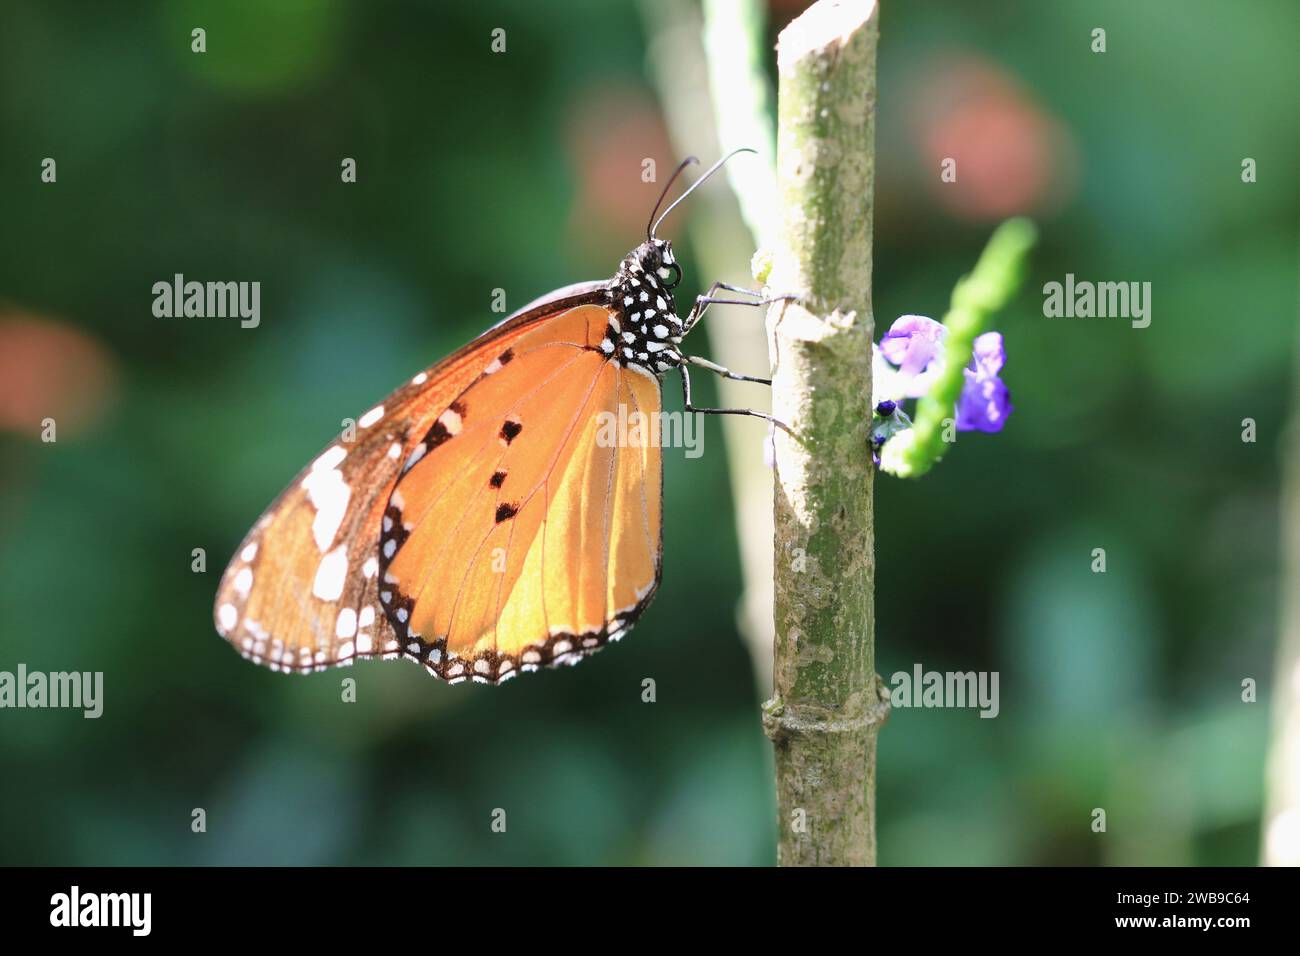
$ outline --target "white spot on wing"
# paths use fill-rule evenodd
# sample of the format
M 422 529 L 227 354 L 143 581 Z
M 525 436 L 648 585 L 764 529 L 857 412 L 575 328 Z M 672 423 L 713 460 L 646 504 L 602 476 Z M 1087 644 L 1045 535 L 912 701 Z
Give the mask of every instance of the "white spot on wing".
M 438 420 L 446 430 L 449 435 L 454 436 L 458 435 L 461 429 L 462 420 L 460 415 L 453 408 L 448 408 L 440 415 Z
M 342 462 L 347 454 L 346 448 L 336 445 L 328 449 L 315 460 L 311 467 L 312 471 L 324 471 L 336 468 L 338 464 Z
M 366 412 L 358 421 L 358 425 L 363 428 L 369 427 L 379 421 L 384 416 L 384 406 L 379 405 Z
M 427 450 L 427 446 L 424 442 L 420 442 L 413 450 L 404 466 L 404 471 L 411 469 L 423 457 Z
M 336 636 L 340 638 L 351 638 L 356 634 L 357 628 L 357 615 L 355 610 L 351 608 L 344 608 L 339 611 L 336 623 Z
M 233 604 L 227 603 L 220 606 L 218 613 L 219 622 L 224 631 L 228 631 L 233 629 L 238 619 L 238 614 L 236 609 Z
M 318 598 L 329 601 L 337 600 L 343 593 L 348 565 L 346 545 L 341 545 L 321 559 L 314 581 L 312 592 Z
M 312 533 L 318 547 L 323 553 L 332 543 L 346 512 L 352 489 L 344 482 L 341 472 L 334 468 L 326 470 L 314 469 L 302 483 L 316 512 L 312 525 Z

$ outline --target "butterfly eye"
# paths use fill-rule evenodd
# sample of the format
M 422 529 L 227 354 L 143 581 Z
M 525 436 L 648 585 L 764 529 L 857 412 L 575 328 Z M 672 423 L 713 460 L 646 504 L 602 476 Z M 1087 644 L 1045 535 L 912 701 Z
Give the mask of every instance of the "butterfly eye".
M 673 290 L 680 282 L 682 278 L 682 272 L 679 266 L 674 262 L 660 267 L 658 272 L 666 287 Z M 669 279 L 667 274 L 671 269 L 672 279 Z

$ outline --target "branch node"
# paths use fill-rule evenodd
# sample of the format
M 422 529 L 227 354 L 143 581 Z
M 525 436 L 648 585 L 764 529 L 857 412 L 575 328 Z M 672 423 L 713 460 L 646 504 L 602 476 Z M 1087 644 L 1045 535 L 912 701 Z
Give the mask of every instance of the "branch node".
M 850 712 L 834 713 L 814 704 L 788 704 L 776 696 L 764 704 L 762 720 L 764 732 L 776 745 L 795 737 L 874 732 L 887 721 L 891 711 L 888 689 L 880 675 L 875 675 L 875 698 Z

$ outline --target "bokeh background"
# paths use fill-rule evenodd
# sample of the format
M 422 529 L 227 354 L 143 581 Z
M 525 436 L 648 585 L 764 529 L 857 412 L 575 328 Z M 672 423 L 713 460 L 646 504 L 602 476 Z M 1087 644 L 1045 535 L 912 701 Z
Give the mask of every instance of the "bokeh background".
M 97 722 L 70 711 L 0 711 L 0 862 L 60 864 L 402 863 L 769 864 L 775 855 L 772 769 L 751 662 L 735 623 L 742 584 L 721 433 L 711 418 L 702 459 L 666 454 L 666 575 L 661 595 L 628 640 L 580 666 L 492 687 L 441 685 L 406 663 L 372 663 L 303 679 L 248 665 L 212 632 L 210 603 L 224 563 L 261 509 L 338 428 L 412 374 L 492 323 L 491 290 L 504 287 L 512 308 L 557 285 L 608 275 L 639 233 L 657 187 L 640 182 L 642 157 L 675 162 L 646 58 L 652 14 L 633 3 L 187 2 L 114 4 L 7 0 L 0 20 L 0 669 L 103 670 L 106 712 Z M 923 482 L 878 481 L 878 670 L 999 670 L 1002 714 L 994 721 L 963 710 L 897 710 L 880 736 L 879 853 L 882 864 L 1251 864 L 1257 860 L 1278 603 L 1278 469 L 1296 325 L 1298 9 L 1294 4 L 959 2 L 885 2 L 881 19 L 875 286 L 877 328 L 906 312 L 942 315 L 950 290 L 1002 217 L 1028 212 L 1044 230 L 1027 289 L 1001 318 L 1015 413 L 1002 435 L 971 435 Z M 1142 331 L 1119 319 L 1044 319 L 1039 289 L 1070 272 L 1083 279 L 1153 283 L 1153 324 Z M 262 322 L 153 318 L 151 284 L 180 272 L 193 279 L 261 281 Z M 687 296 L 708 285 L 683 237 Z M 802 5 L 784 0 L 771 7 L 771 37 Z M 939 160 L 959 156 L 959 183 L 939 183 Z M 340 183 L 341 158 L 357 158 L 358 183 Z M 43 417 L 58 420 L 57 444 L 36 438 Z M 1091 808 L 1107 808 L 1108 833 L 1091 832 Z M 340 702 L 342 677 L 358 680 L 358 702 Z M 192 27 L 206 28 L 208 53 L 190 52 Z M 1260 703 L 1240 701 L 1245 677 L 1259 681 Z M 1108 52 L 1092 54 L 1089 32 L 1106 28 Z M 57 184 L 39 181 L 45 156 L 57 159 Z M 1258 183 L 1241 182 L 1242 158 L 1258 161 Z M 191 572 L 191 549 L 207 549 L 207 573 Z M 493 28 L 507 30 L 507 53 L 490 53 Z M 207 810 L 207 834 L 190 832 L 194 807 Z M 495 807 L 508 810 L 505 835 L 488 827 Z M 1107 549 L 1107 574 L 1089 571 L 1096 547 Z M 657 680 L 657 703 L 641 702 L 643 678 Z M 1240 440 L 1245 417 L 1258 422 L 1258 442 Z

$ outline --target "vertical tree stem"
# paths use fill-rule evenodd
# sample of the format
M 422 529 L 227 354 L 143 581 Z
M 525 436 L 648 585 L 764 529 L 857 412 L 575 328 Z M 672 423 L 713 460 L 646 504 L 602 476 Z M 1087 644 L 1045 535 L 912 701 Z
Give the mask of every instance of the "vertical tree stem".
M 871 384 L 871 277 L 877 24 L 874 0 L 819 0 L 781 33 L 778 45 L 777 173 L 783 232 L 768 283 L 774 292 L 799 292 L 799 303 L 774 306 L 768 318 L 774 362 L 773 410 L 798 436 L 776 433 L 774 697 L 764 707 L 764 728 L 775 743 L 779 817 L 779 862 L 783 865 L 870 865 L 875 863 L 875 734 L 889 712 L 874 665 L 874 544 L 871 459 L 868 448 Z

